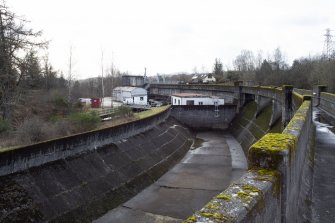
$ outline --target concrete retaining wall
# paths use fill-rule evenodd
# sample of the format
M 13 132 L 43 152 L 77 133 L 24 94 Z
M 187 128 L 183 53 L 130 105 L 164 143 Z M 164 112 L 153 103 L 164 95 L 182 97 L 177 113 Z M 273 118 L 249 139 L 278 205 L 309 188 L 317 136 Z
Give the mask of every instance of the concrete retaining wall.
M 300 216 L 309 216 L 305 212 L 305 208 L 299 208 L 299 206 L 306 206 L 309 198 L 310 192 L 305 186 L 309 184 L 305 178 L 311 180 L 311 173 L 309 173 L 310 156 L 312 152 L 310 139 L 313 138 L 312 111 L 310 101 L 304 101 L 288 125 L 281 134 L 277 133 L 267 134 L 250 147 L 248 158 L 249 171 L 239 180 L 233 184 L 226 190 L 214 198 L 203 208 L 184 222 L 289 222 L 303 222 L 305 219 Z
M 335 117 L 335 94 L 333 94 L 325 92 L 321 92 L 320 95 L 320 102 L 319 107 L 330 114 L 334 117 Z
M 160 116 L 136 123 L 130 123 L 128 127 L 118 128 L 119 138 L 111 143 L 92 149 L 88 148 L 79 154 L 74 154 L 64 157 L 60 156 L 56 161 L 50 162 L 12 174 L 0 177 L 0 202 L 3 206 L 0 215 L 1 222 L 88 222 L 124 202 L 155 181 L 186 154 L 192 143 L 192 136 L 189 131 L 173 119 L 162 120 L 170 113 L 166 112 Z M 141 129 L 141 133 L 128 137 L 124 136 L 123 130 L 131 128 L 134 133 L 135 126 Z M 95 137 L 102 141 L 109 133 L 105 133 Z M 44 150 L 38 145 L 38 149 L 32 150 L 34 155 L 39 150 L 44 155 Z M 146 125 L 153 126 L 145 132 Z M 71 144 L 71 140 L 67 138 L 67 145 Z M 78 140 L 73 140 L 75 146 Z M 28 150 L 23 150 L 28 154 Z M 46 150 L 50 152 L 51 148 Z
M 171 116 L 175 118 L 180 122 L 191 128 L 198 129 L 219 129 L 224 130 L 228 128 L 232 120 L 235 116 L 236 112 L 236 106 L 232 105 L 226 105 L 222 106 L 219 106 L 217 112 L 215 112 L 215 106 L 172 106 Z
M 27 169 L 31 167 L 38 166 L 50 162 L 76 155 L 77 154 L 91 150 L 94 150 L 101 146 L 115 142 L 123 138 L 127 138 L 148 130 L 167 119 L 170 113 L 170 110 L 166 110 L 158 115 L 139 120 L 109 128 L 88 132 L 71 136 L 30 145 L 18 148 L 11 149 L 0 152 L 0 176 L 6 175 Z

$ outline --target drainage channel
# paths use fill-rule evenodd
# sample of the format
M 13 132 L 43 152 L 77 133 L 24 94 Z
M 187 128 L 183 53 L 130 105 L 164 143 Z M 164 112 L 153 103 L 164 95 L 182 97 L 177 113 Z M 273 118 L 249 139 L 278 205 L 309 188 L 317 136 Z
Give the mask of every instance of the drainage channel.
M 247 171 L 247 162 L 243 151 L 239 143 L 229 134 L 218 131 L 197 132 L 195 142 L 183 159 L 153 184 L 148 187 L 131 199 L 120 206 L 110 211 L 93 222 L 98 223 L 127 223 L 131 222 L 146 223 L 156 222 L 167 223 L 174 223 L 181 222 L 195 211 L 200 209 L 214 196 L 224 190 L 235 180 L 241 177 Z

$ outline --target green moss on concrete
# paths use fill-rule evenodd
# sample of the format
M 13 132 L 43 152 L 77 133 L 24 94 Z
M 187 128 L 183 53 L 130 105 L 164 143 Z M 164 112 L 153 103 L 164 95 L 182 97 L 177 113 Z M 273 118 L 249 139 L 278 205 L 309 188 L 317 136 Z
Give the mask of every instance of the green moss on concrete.
M 194 215 L 192 215 L 192 216 L 183 221 L 182 223 L 193 223 L 197 221 L 197 217 Z
M 271 169 L 276 169 L 282 160 L 282 153 L 296 150 L 295 149 L 297 140 L 295 136 L 288 134 L 268 133 L 258 141 L 250 147 L 248 159 L 249 159 L 249 167 L 253 168 L 254 167 L 258 168 L 259 167 L 264 166 Z
M 269 181 L 273 183 L 273 194 L 278 197 L 279 195 L 280 190 L 281 186 L 281 179 L 279 171 L 267 169 L 262 168 L 260 169 L 255 170 L 258 176 L 254 179 L 261 181 Z
M 293 136 L 289 134 L 271 133 L 269 133 L 264 136 L 251 147 L 251 150 L 255 150 L 268 151 L 271 153 L 277 153 L 286 149 L 294 148 L 295 146 L 296 137 Z
M 209 218 L 210 220 L 214 220 L 214 222 L 220 222 L 230 220 L 230 217 L 222 213 L 218 212 L 207 212 L 204 211 L 200 212 L 200 215 L 206 218 Z
M 215 197 L 218 199 L 221 199 L 227 201 L 231 201 L 231 198 L 233 198 L 229 195 L 222 193 L 221 193 Z
M 220 208 L 220 204 L 212 202 L 212 203 L 207 204 L 206 207 L 207 208 L 213 210 L 219 210 Z
M 252 199 L 256 196 L 261 196 L 262 194 L 261 190 L 253 186 L 249 185 L 242 185 L 241 188 L 242 190 L 237 193 L 237 196 L 243 203 L 248 204 L 249 204 Z
M 288 134 L 293 134 L 293 132 L 297 132 L 298 136 L 300 131 L 301 132 L 304 125 L 306 121 L 306 118 L 308 121 L 308 114 L 311 104 L 311 102 L 309 101 L 305 101 L 299 108 L 293 117 L 284 130 L 283 133 Z

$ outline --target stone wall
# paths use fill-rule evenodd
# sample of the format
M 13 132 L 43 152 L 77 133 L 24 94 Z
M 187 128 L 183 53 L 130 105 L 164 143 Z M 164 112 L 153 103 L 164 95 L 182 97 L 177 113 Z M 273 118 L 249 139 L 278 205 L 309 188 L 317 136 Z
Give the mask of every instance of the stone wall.
M 227 129 L 232 121 L 236 114 L 236 106 L 232 105 L 227 105 L 219 106 L 217 113 L 215 110 L 215 106 L 199 106 L 193 105 L 195 106 L 173 106 L 171 112 L 171 116 L 175 118 L 180 122 L 191 128 L 198 129 L 219 129 L 223 130 Z
M 267 134 L 249 148 L 248 157 L 249 172 L 223 192 L 211 200 L 207 205 L 184 222 L 290 222 L 303 222 L 302 216 L 308 216 L 305 208 L 299 208 L 299 206 L 306 206 L 311 192 L 306 189 L 309 183 L 305 183 L 302 181 L 311 180 L 311 173 L 309 173 L 310 158 L 312 152 L 310 139 L 313 138 L 312 111 L 310 101 L 304 101 L 288 125 L 282 133 L 271 133 Z

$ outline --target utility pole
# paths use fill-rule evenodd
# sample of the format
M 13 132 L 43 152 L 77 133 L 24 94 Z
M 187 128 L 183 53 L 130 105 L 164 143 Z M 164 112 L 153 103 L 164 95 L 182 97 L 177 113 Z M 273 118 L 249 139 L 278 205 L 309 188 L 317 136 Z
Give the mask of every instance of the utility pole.
M 326 30 L 326 31 L 324 44 L 323 53 L 323 57 L 329 60 L 331 59 L 333 52 L 333 48 L 332 44 L 333 46 L 331 31 L 328 27 Z
M 68 79 L 67 77 L 68 81 L 68 101 L 70 104 L 71 100 L 71 93 L 72 93 L 71 91 L 73 78 L 72 71 L 72 44 L 70 47 L 69 63 L 69 68 Z
M 145 66 L 144 70 L 145 68 L 144 77 L 144 84 L 147 83 L 147 77 L 146 72 L 147 68 Z
M 114 85 L 113 87 L 114 83 L 114 53 L 112 50 L 112 56 L 111 71 L 111 108 L 113 108 L 113 89 Z
M 104 80 L 103 73 L 103 51 L 102 49 L 101 60 L 101 78 L 102 90 L 102 94 L 101 107 L 104 108 L 104 83 L 103 78 Z

